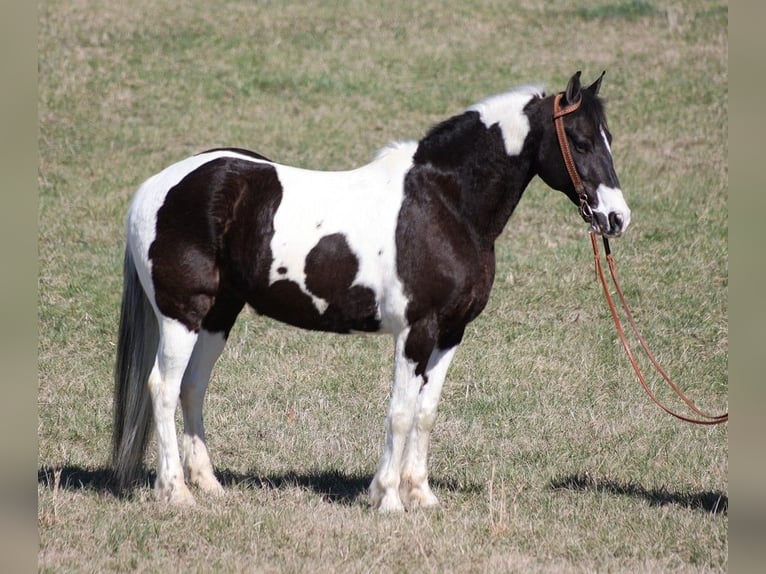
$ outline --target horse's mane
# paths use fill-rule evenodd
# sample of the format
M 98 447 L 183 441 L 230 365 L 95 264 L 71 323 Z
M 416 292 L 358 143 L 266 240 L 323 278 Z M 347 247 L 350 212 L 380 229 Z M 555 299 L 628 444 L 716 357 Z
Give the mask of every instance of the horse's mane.
M 504 109 L 510 106 L 515 108 L 518 104 L 519 96 L 526 96 L 530 99 L 534 97 L 538 97 L 542 98 L 546 96 L 546 90 L 544 86 L 536 84 L 523 84 L 514 87 L 505 92 L 490 96 L 468 107 L 466 111 L 477 111 L 482 113 L 491 109 Z

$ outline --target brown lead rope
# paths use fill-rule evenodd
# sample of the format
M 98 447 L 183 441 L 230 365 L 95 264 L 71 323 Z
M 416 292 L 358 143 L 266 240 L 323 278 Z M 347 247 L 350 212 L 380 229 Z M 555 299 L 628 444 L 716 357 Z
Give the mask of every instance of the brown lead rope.
M 603 238 L 606 254 L 606 258 L 612 280 L 630 325 L 644 350 L 651 362 L 680 399 L 692 410 L 703 419 L 698 419 L 689 417 L 676 413 L 665 405 L 657 398 L 648 385 L 628 343 L 608 287 L 601 262 L 595 233 L 591 231 L 590 236 L 594 254 L 596 272 L 602 286 L 611 314 L 624 349 L 638 378 L 646 392 L 655 403 L 667 413 L 685 422 L 703 425 L 714 425 L 728 422 L 728 412 L 721 415 L 709 415 L 700 410 L 680 389 L 665 372 L 656 359 L 643 338 L 635 322 L 630 308 L 625 299 L 624 295 L 617 279 L 616 266 L 610 250 L 608 240 Z
M 607 261 L 611 277 L 629 323 L 641 346 L 653 365 L 676 394 L 689 408 L 703 419 L 696 419 L 676 413 L 659 401 L 648 385 L 639 367 L 626 338 L 607 284 L 600 258 L 595 232 L 591 231 L 590 235 L 594 253 L 596 271 L 608 303 L 611 314 L 625 351 L 638 378 L 647 393 L 654 402 L 667 413 L 685 422 L 704 425 L 720 424 L 728 421 L 728 412 L 721 415 L 709 415 L 703 412 L 686 396 L 661 367 L 646 343 L 637 327 L 630 308 L 626 301 L 617 277 L 616 267 L 607 238 L 603 238 Z M 563 92 L 554 97 L 553 118 L 561 151 L 567 171 L 579 198 L 581 216 L 590 223 L 593 216 L 592 211 L 587 202 L 587 196 L 571 154 L 563 123 L 564 116 L 577 110 L 582 102 L 581 97 L 575 102 L 562 108 Z

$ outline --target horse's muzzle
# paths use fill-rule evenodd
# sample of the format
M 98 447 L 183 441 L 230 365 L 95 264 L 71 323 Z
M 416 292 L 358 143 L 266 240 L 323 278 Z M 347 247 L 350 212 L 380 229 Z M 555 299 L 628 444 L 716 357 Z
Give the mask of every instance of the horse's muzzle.
M 593 216 L 591 222 L 592 230 L 598 234 L 608 238 L 620 237 L 626 230 L 630 222 L 630 210 L 624 211 L 611 211 L 606 215 L 598 211 L 593 211 Z

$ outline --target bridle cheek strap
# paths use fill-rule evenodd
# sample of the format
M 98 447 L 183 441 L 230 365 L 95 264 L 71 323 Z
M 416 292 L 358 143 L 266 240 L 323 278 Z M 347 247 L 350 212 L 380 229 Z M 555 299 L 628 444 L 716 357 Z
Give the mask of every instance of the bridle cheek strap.
M 579 109 L 582 101 L 582 96 L 574 103 L 562 108 L 561 103 L 564 93 L 559 93 L 554 97 L 553 112 L 553 118 L 559 145 L 568 174 L 578 196 L 580 204 L 579 207 L 580 213 L 584 220 L 589 223 L 592 221 L 593 215 L 592 211 L 588 202 L 584 187 L 576 168 L 567 139 L 563 121 L 563 117 Z

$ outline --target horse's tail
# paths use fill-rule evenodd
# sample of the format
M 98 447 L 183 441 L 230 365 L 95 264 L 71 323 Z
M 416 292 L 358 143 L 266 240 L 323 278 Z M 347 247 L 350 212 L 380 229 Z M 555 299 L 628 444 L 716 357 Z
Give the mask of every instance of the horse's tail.
M 152 423 L 152 410 L 147 380 L 154 363 L 159 340 L 158 323 L 152 307 L 141 285 L 129 247 L 125 251 L 123 275 L 124 282 L 114 376 L 114 409 L 112 455 L 112 467 L 117 489 L 121 492 L 135 481 L 141 466 Z

